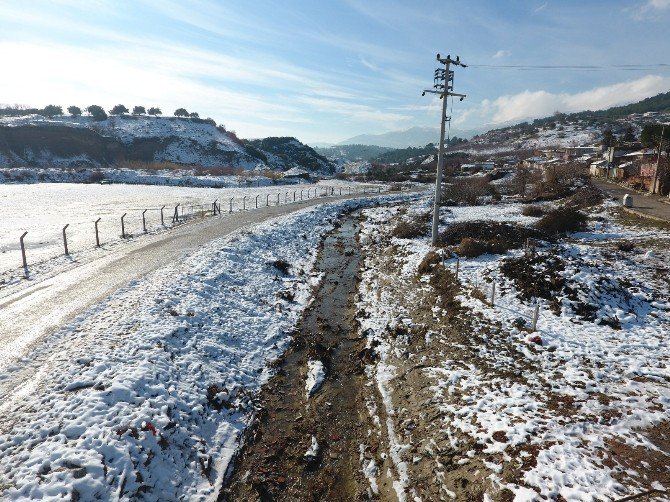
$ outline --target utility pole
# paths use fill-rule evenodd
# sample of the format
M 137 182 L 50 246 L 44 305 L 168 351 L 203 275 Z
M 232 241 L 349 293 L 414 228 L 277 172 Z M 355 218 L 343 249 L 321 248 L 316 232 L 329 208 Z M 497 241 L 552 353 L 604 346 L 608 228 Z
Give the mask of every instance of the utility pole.
M 450 65 L 468 67 L 460 61 L 458 55 L 455 60 L 451 58 L 449 54 L 446 58 L 441 58 L 438 52 L 436 60 L 445 67 L 443 68 L 437 68 L 434 73 L 434 82 L 433 89 L 428 89 L 423 91 L 422 96 L 428 93 L 438 94 L 443 101 L 442 106 L 439 150 L 434 201 L 434 208 L 431 243 L 434 247 L 437 243 L 439 218 L 439 213 L 441 194 L 441 187 L 444 167 L 445 155 L 445 133 L 446 123 L 452 119 L 447 116 L 447 102 L 449 96 L 459 96 L 461 101 L 467 96 L 453 92 L 454 71 L 450 70 Z
M 650 189 L 650 193 L 656 193 L 656 188 L 659 172 L 661 153 L 663 147 L 664 137 L 664 133 L 666 125 L 665 122 L 662 126 L 661 133 L 659 141 L 657 161 Z

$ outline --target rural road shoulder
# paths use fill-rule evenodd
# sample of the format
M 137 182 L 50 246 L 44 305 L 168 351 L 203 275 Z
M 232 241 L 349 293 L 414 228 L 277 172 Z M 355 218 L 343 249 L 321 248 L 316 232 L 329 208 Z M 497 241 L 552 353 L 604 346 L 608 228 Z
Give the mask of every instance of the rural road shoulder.
M 628 189 L 616 184 L 604 181 L 600 179 L 592 178 L 592 181 L 595 186 L 613 196 L 622 204 L 624 195 L 630 195 L 633 200 L 633 211 L 644 216 L 646 215 L 656 219 L 661 219 L 670 222 L 670 204 L 661 201 L 659 195 L 644 194 L 631 189 Z

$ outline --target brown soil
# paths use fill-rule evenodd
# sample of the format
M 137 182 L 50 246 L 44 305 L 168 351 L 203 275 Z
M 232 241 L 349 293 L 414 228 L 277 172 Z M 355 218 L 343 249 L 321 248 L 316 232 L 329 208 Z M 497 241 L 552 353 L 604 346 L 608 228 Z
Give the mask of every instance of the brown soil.
M 362 500 L 368 497 L 367 482 L 362 476 L 360 445 L 366 442 L 368 416 L 360 394 L 364 386 L 363 365 L 365 343 L 359 335 L 354 319 L 354 302 L 357 289 L 360 254 L 357 238 L 359 226 L 355 217 L 350 216 L 325 240 L 317 266 L 324 275 L 311 304 L 298 326 L 291 347 L 279 363 L 277 373 L 265 387 L 260 396 L 259 412 L 254 423 L 247 431 L 245 443 L 221 495 L 220 500 L 268 501 L 275 500 L 308 501 Z M 305 385 L 307 361 L 311 359 L 321 360 L 326 368 L 326 380 L 316 394 L 307 399 Z M 307 461 L 305 454 L 311 444 L 313 436 L 319 444 L 319 455 L 312 461 Z

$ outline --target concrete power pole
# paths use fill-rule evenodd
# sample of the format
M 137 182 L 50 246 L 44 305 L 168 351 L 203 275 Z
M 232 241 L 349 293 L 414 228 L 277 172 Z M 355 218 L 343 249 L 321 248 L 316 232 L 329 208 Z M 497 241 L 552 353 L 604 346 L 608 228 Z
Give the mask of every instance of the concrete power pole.
M 663 146 L 666 123 L 662 125 L 661 135 L 659 141 L 657 162 L 655 168 L 654 174 L 651 185 L 650 189 L 650 193 L 655 194 L 656 192 L 658 180 L 660 163 L 661 154 Z
M 434 210 L 432 227 L 431 242 L 433 246 L 437 245 L 439 217 L 439 213 L 441 194 L 441 187 L 444 167 L 445 155 L 445 130 L 446 122 L 452 118 L 447 116 L 447 102 L 449 96 L 458 96 L 461 101 L 467 96 L 453 92 L 453 84 L 454 72 L 450 70 L 450 65 L 468 67 L 460 61 L 458 55 L 454 61 L 449 55 L 445 58 L 441 58 L 438 52 L 437 61 L 445 66 L 443 68 L 436 68 L 434 76 L 434 84 L 433 89 L 424 90 L 422 94 L 424 97 L 426 93 L 438 94 L 443 101 L 442 106 L 439 150 L 434 201 Z

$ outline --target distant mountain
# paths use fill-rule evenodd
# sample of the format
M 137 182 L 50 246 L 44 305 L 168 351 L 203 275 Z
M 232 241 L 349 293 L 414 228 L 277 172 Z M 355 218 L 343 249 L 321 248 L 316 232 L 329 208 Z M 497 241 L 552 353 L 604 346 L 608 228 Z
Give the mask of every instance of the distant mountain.
M 413 127 L 403 131 L 396 131 L 380 134 L 365 134 L 356 136 L 340 142 L 337 145 L 350 145 L 354 144 L 365 145 L 371 145 L 394 148 L 421 147 L 431 143 L 439 144 L 439 128 L 423 127 Z M 457 130 L 452 128 L 451 133 L 452 137 L 456 136 L 468 139 L 474 135 L 477 131 Z
M 394 149 L 387 147 L 381 147 L 373 145 L 365 145 L 355 144 L 351 145 L 332 146 L 326 148 L 314 147 L 314 150 L 318 153 L 330 159 L 342 159 L 345 161 L 355 161 L 360 160 L 367 161 L 375 159 L 380 155 Z

